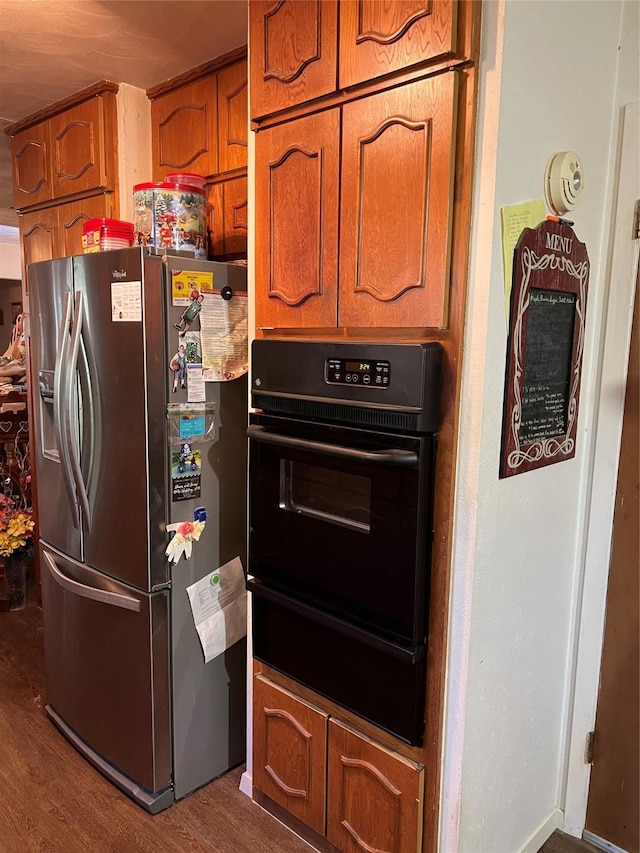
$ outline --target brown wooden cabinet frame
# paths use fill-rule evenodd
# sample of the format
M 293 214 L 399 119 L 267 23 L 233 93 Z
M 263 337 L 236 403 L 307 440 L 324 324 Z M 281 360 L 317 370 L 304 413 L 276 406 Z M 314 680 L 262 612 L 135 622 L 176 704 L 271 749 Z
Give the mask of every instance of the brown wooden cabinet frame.
M 153 167 L 154 179 L 159 180 L 170 171 L 193 171 L 206 177 L 205 190 L 208 208 L 207 223 L 209 255 L 218 260 L 233 260 L 246 257 L 247 227 L 247 165 L 241 163 L 243 142 L 237 135 L 229 134 L 230 120 L 225 111 L 231 103 L 242 103 L 247 86 L 234 71 L 247 59 L 247 46 L 244 45 L 147 90 L 147 97 L 152 101 Z M 199 87 L 209 81 L 214 88 L 207 104 L 211 113 L 210 119 L 216 125 L 207 127 L 208 138 L 204 141 L 200 151 L 194 153 L 211 167 L 199 166 L 194 155 L 182 169 L 161 164 L 160 142 L 153 124 L 154 111 L 158 117 L 160 103 L 163 98 L 170 98 L 174 106 L 184 109 L 187 103 L 179 105 L 179 92 L 189 93 L 189 87 Z M 205 104 L 202 97 L 199 106 Z
M 4 127 L 4 133 L 13 138 L 41 125 L 46 135 L 46 147 L 43 166 L 47 173 L 43 176 L 50 188 L 46 196 L 36 195 L 36 202 L 31 202 L 27 197 L 24 204 L 16 205 L 16 209 L 22 211 L 34 211 L 58 204 L 61 200 L 68 201 L 103 194 L 108 191 L 114 195 L 113 208 L 118 209 L 119 199 L 117 148 L 116 95 L 120 88 L 118 84 L 103 80 L 20 120 Z M 95 162 L 83 164 L 77 175 L 71 174 L 66 177 L 61 169 L 58 178 L 58 184 L 64 183 L 65 177 L 72 179 L 81 178 L 89 168 L 97 170 L 97 179 L 88 186 L 78 188 L 70 184 L 67 191 L 63 190 L 61 194 L 56 194 L 55 154 L 54 147 L 56 142 L 51 126 L 68 112 L 72 118 L 69 128 L 61 127 L 62 137 L 68 134 L 70 126 L 84 127 L 85 123 L 80 115 L 83 105 L 100 98 L 96 117 L 98 138 L 95 142 Z M 17 179 L 14 167 L 14 193 L 17 187 Z M 74 110 L 78 111 L 78 120 L 72 119 Z M 14 159 L 17 152 L 14 145 Z
M 455 66 L 459 72 L 458 104 L 451 241 L 451 257 L 447 328 L 442 330 L 382 328 L 374 331 L 379 340 L 432 340 L 441 342 L 444 350 L 441 402 L 441 426 L 439 431 L 436 470 L 430 623 L 429 634 L 425 741 L 422 748 L 413 750 L 400 743 L 390 743 L 384 733 L 370 730 L 367 724 L 338 710 L 338 716 L 366 734 L 428 768 L 425 778 L 423 853 L 435 853 L 437 845 L 441 753 L 443 745 L 443 719 L 451 571 L 451 546 L 453 527 L 453 508 L 460 402 L 460 387 L 469 254 L 469 233 L 471 217 L 481 5 L 473 0 L 458 0 L 457 34 L 459 53 L 465 60 L 450 59 L 384 79 L 360 86 L 357 91 L 341 92 L 268 117 L 253 125 L 258 129 L 278 124 L 298 116 L 310 114 L 365 95 Z M 306 328 L 302 334 L 307 338 L 333 337 L 352 340 L 363 340 L 364 330 L 337 328 Z M 259 670 L 303 698 L 307 695 L 300 685 L 257 664 Z M 300 330 L 257 331 L 259 337 L 300 337 Z M 318 707 L 331 711 L 331 704 L 316 696 Z M 287 822 L 285 813 L 278 816 Z

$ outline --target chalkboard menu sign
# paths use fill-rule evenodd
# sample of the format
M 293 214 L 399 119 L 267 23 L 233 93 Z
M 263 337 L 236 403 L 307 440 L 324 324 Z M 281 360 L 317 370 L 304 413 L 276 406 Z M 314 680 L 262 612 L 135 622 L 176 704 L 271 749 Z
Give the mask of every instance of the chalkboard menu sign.
M 506 477 L 573 457 L 575 453 L 576 430 L 584 336 L 584 321 L 589 271 L 589 262 L 585 245 L 578 240 L 569 224 L 546 220 L 535 229 L 525 229 L 514 251 L 514 268 L 507 361 L 500 476 Z

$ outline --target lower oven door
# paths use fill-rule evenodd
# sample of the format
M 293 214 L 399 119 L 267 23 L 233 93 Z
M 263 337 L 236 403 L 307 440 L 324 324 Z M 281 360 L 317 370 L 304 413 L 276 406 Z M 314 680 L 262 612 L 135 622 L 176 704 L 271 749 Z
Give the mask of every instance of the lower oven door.
M 387 641 L 272 590 L 251 578 L 247 585 L 252 594 L 252 628 L 254 657 L 373 723 L 412 745 L 421 745 L 424 729 L 426 662 L 424 645 L 405 647 Z
M 270 586 L 326 612 L 400 643 L 415 644 L 425 641 L 432 534 L 432 471 L 435 439 L 431 436 L 409 436 L 295 420 L 260 414 L 250 416 L 250 506 L 249 573 Z

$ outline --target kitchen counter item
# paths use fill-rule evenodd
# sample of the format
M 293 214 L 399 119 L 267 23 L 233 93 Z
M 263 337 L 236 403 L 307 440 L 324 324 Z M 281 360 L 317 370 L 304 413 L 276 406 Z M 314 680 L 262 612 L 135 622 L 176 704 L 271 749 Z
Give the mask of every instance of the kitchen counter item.
M 83 227 L 82 239 L 83 253 L 89 253 L 131 247 L 134 243 L 134 223 L 108 218 L 94 218 L 87 221 Z
M 162 182 L 137 184 L 134 188 L 135 230 L 135 241 L 137 245 L 157 247 L 191 252 L 198 259 L 207 259 L 206 204 L 206 200 L 203 190 L 196 186 L 166 181 Z

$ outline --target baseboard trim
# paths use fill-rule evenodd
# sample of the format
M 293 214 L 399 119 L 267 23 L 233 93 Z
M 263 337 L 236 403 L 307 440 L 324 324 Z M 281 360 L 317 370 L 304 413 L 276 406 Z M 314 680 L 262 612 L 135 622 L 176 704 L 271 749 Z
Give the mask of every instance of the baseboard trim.
M 583 833 L 583 839 L 595 847 L 609 853 L 629 853 L 626 850 L 586 830 Z
M 250 798 L 252 798 L 253 789 L 252 782 L 252 777 L 246 770 L 242 775 L 240 781 L 239 788 L 240 792 L 241 792 Z
M 517 853 L 537 853 L 545 842 L 546 842 L 556 829 L 562 829 L 563 821 L 563 812 L 556 807 L 530 836 L 518 850 Z

